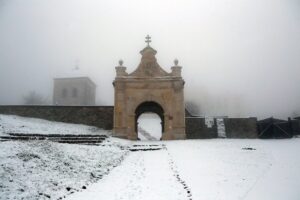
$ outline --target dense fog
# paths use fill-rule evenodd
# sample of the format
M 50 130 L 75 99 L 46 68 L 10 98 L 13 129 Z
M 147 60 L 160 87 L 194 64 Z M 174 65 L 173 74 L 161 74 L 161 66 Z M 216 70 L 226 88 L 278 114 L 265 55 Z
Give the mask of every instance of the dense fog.
M 261 118 L 272 116 L 282 118 L 300 115 L 300 0 L 246 0 L 242 1 L 230 0 L 154 0 L 150 1 L 138 0 L 0 0 L 0 105 L 22 104 L 26 95 L 32 91 L 42 96 L 47 102 L 52 105 L 53 77 L 88 76 L 97 84 L 97 105 L 113 105 L 113 87 L 112 82 L 115 76 L 115 68 L 119 59 L 123 59 L 128 72 L 132 72 L 138 65 L 141 57 L 139 51 L 145 47 L 145 37 L 148 33 L 152 38 L 151 46 L 158 51 L 157 56 L 158 62 L 162 68 L 169 72 L 175 58 L 183 68 L 182 74 L 185 81 L 185 101 L 201 115 L 210 115 L 240 117 L 255 116 Z

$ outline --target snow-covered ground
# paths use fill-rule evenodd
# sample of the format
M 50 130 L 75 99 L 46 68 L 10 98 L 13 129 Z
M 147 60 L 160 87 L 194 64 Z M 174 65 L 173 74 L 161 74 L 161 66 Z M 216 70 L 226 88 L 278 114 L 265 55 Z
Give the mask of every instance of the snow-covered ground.
M 300 194 L 300 138 L 276 140 L 244 139 L 221 139 L 170 141 L 155 141 L 147 142 L 143 141 L 131 142 L 110 137 L 103 146 L 94 146 L 62 144 L 44 141 L 20 142 L 0 142 L 0 199 L 48 199 L 48 195 L 53 199 L 65 196 L 70 200 L 76 200 L 80 199 L 131 200 L 139 199 L 152 200 L 227 200 L 258 200 L 300 200 Z M 120 147 L 134 145 L 141 148 L 162 147 L 160 151 L 137 151 L 131 152 Z M 4 120 L 5 116 L 1 116 L 0 125 Z M 39 132 L 38 128 L 33 130 Z M 14 123 L 12 119 L 12 127 Z
M 79 145 L 65 144 L 43 141 L 20 142 L 18 141 L 9 141 L 7 142 L 0 142 L 0 199 L 57 199 L 66 195 L 83 189 L 104 176 L 115 166 L 120 164 L 127 152 L 115 146 L 110 146 L 103 147 L 97 146 Z
M 283 199 L 295 200 L 300 199 L 300 175 L 299 171 L 300 167 L 300 139 L 295 139 L 275 140 L 265 140 L 253 139 L 249 140 L 227 139 L 201 140 L 185 141 L 173 142 L 168 144 L 168 148 L 171 153 L 181 175 L 191 188 L 193 195 L 193 199 L 243 199 L 250 200 L 254 199 L 271 200 L 285 200 Z
M 23 117 L 12 115 L 4 115 L 0 114 L 0 136 L 9 133 L 25 133 L 37 134 L 35 133 L 42 134 L 75 134 L 73 135 L 82 134 L 109 134 L 109 131 L 105 131 L 96 127 L 77 124 L 73 124 L 57 122 L 34 118 Z
M 97 146 L 55 143 L 46 140 L 40 141 L 0 141 L 0 199 L 57 199 L 80 190 L 99 180 L 120 163 L 128 153 L 128 150 L 124 150 L 119 147 L 125 146 L 129 142 L 111 138 L 104 141 L 103 146 Z M 103 135 L 109 132 L 94 127 L 82 125 L 53 122 L 45 120 L 8 115 L 0 115 L 0 136 L 9 133 L 22 133 L 51 134 L 96 134 Z
M 157 114 L 153 113 L 144 113 L 139 117 L 138 122 L 138 126 L 144 130 L 157 140 L 161 140 L 160 139 L 162 136 L 162 131 L 161 120 L 159 116 Z M 147 139 L 142 133 L 138 133 L 138 138 L 139 136 L 140 140 L 147 140 Z
M 143 199 L 168 199 L 172 200 L 177 199 L 183 200 L 187 199 L 200 200 L 237 200 L 241 199 L 250 200 L 299 200 L 300 198 L 300 158 L 299 154 L 300 150 L 300 139 L 294 138 L 295 139 L 277 140 L 262 140 L 254 139 L 250 140 L 226 139 L 200 140 L 177 141 L 161 142 L 153 142 L 149 144 L 166 144 L 166 149 L 158 151 L 149 151 L 133 152 L 123 161 L 122 165 L 116 168 L 107 176 L 102 180 L 88 188 L 86 191 L 74 194 L 69 196 L 68 200 L 91 199 L 97 199 L 100 197 L 107 200 L 128 199 L 132 200 Z M 139 144 L 145 144 L 140 141 Z

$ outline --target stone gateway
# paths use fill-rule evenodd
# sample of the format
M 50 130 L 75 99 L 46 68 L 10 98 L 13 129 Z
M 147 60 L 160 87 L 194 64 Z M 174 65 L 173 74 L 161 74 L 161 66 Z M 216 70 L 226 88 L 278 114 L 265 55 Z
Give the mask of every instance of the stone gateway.
M 181 68 L 178 64 L 178 60 L 174 61 L 175 66 L 171 67 L 171 74 L 165 71 L 158 65 L 155 55 L 158 52 L 149 45 L 151 41 L 148 35 L 146 39 L 147 46 L 140 52 L 142 56 L 140 64 L 134 72 L 128 74 L 122 60 L 119 61 L 119 66 L 116 67 L 116 77 L 113 83 L 115 91 L 114 114 L 114 123 L 113 136 L 134 140 L 138 139 L 137 131 L 138 123 L 137 121 L 140 115 L 146 112 L 152 112 L 157 114 L 161 118 L 162 124 L 162 140 L 186 139 L 185 127 L 184 86 L 184 81 L 181 76 Z

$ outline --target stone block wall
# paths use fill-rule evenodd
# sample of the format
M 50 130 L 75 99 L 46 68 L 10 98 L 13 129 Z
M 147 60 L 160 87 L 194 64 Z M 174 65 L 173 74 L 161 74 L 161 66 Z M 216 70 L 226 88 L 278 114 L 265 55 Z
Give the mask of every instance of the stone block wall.
M 113 127 L 113 112 L 114 106 L 39 106 L 15 105 L 13 106 L 0 106 L 0 114 L 9 114 L 22 116 L 27 117 L 40 118 L 53 121 L 56 121 L 69 123 L 82 124 L 94 126 L 108 130 L 111 130 Z

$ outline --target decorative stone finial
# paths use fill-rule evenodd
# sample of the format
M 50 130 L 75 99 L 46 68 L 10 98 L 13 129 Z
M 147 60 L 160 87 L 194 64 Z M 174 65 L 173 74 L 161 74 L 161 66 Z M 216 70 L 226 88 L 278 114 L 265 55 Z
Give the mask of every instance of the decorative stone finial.
M 151 46 L 149 45 L 151 41 L 151 37 L 148 35 L 147 34 L 145 42 L 147 43 L 147 46 Z
M 128 75 L 126 71 L 126 67 L 123 66 L 123 61 L 121 58 L 119 61 L 119 66 L 117 66 L 115 67 L 117 75 L 117 77 L 126 76 Z
M 177 58 L 174 60 L 175 67 L 176 65 L 177 67 L 179 62 Z
M 177 57 L 176 59 L 175 57 L 174 62 L 175 65 L 171 67 L 172 71 L 172 73 L 171 71 L 172 76 L 179 77 L 181 77 L 181 68 L 183 67 L 179 66 L 178 67 L 178 62 L 179 64 Z
M 119 65 L 122 66 L 123 66 L 123 60 L 121 58 L 119 61 Z

